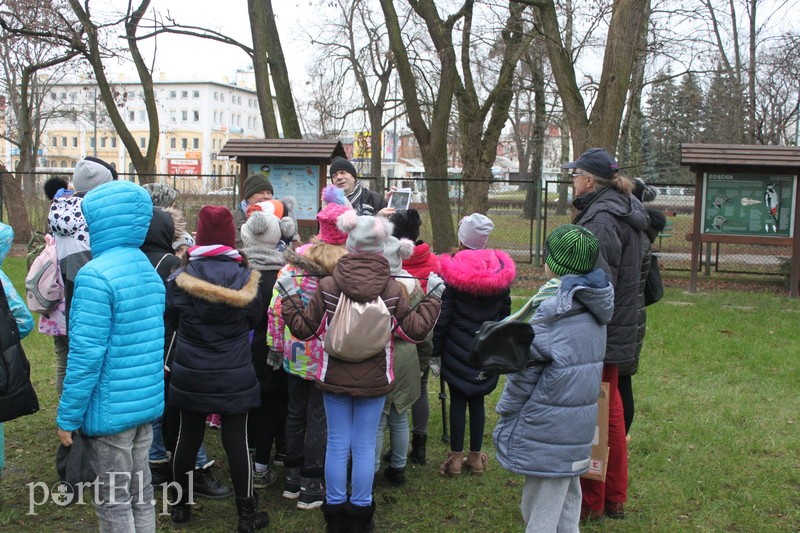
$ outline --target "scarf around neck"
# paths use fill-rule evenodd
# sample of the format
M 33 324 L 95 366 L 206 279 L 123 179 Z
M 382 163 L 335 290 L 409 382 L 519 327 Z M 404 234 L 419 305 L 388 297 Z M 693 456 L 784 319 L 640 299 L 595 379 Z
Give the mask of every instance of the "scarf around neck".
M 204 258 L 222 256 L 230 258 L 237 262 L 242 263 L 242 257 L 238 250 L 224 245 L 203 245 L 201 246 L 195 246 L 188 248 L 187 252 L 189 255 L 189 261 L 194 261 Z

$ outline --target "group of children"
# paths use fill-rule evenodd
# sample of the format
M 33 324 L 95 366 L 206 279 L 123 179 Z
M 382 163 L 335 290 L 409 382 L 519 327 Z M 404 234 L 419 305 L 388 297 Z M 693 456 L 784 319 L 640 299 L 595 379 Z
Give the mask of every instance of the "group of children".
M 474 335 L 485 320 L 501 320 L 509 315 L 516 267 L 508 253 L 487 247 L 494 225 L 488 217 L 476 213 L 463 218 L 458 225 L 459 249 L 437 257 L 419 237 L 421 219 L 414 209 L 387 213 L 377 201 L 373 215 L 359 215 L 340 186 L 326 186 L 317 218 L 320 231 L 305 244 L 298 243 L 288 203 L 273 200 L 271 183 L 260 173 L 245 180 L 245 199 L 233 211 L 208 205 L 198 212 L 194 238 L 187 234 L 182 214 L 166 206 L 176 200 L 169 188 L 117 181 L 111 166 L 88 157 L 74 170 L 75 193 L 58 190 L 53 196 L 49 228 L 55 234 L 66 291 L 64 313 L 69 329 L 69 360 L 60 401 L 57 422 L 61 444 L 70 447 L 74 430 L 91 437 L 90 458 L 97 473 L 131 471 L 131 480 L 111 506 L 107 494 L 95 503 L 102 531 L 126 522 L 143 531 L 153 531 L 152 482 L 173 480 L 180 489 L 171 510 L 173 525 L 181 528 L 191 520 L 191 490 L 201 477 L 201 496 L 224 497 L 232 491 L 211 477 L 202 443 L 208 414 L 219 414 L 241 532 L 266 528 L 269 514 L 259 510 L 256 489 L 274 482 L 272 447 L 279 447 L 284 469 L 283 498 L 297 499 L 300 510 L 321 507 L 329 532 L 375 530 L 373 488 L 379 476 L 384 428 L 389 428 L 390 444 L 384 476 L 392 485 L 404 485 L 407 459 L 426 464 L 428 375 L 440 369 L 450 391 L 451 450 L 438 472 L 444 476 L 484 473 L 489 463 L 483 447 L 485 397 L 495 389 L 499 378 L 469 364 L 468 356 Z M 587 470 L 605 345 L 605 327 L 613 310 L 613 291 L 603 270 L 596 268 L 598 241 L 584 228 L 568 225 L 556 229 L 547 239 L 547 282 L 535 296 L 536 316 L 557 316 L 577 307 L 587 312 L 536 326 L 531 355 L 537 365 L 509 377 L 497 408 L 501 418 L 494 434 L 498 460 L 507 469 L 527 476 L 521 508 L 529 531 L 555 530 L 555 523 L 576 528 L 581 499 L 577 477 Z M 376 353 L 354 362 L 326 354 L 323 341 L 341 298 L 359 302 L 381 299 L 391 317 L 392 339 Z M 337 162 L 339 181 L 352 177 L 352 165 Z M 67 329 L 55 331 L 57 353 L 66 360 L 58 346 Z M 413 417 L 410 453 L 408 411 Z M 144 471 L 142 492 L 134 478 Z

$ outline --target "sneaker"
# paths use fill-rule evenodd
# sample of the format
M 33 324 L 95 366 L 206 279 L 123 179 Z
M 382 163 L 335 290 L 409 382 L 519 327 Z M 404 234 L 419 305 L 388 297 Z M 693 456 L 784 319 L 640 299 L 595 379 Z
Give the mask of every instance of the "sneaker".
M 210 464 L 200 468 L 194 468 L 193 488 L 194 494 L 199 496 L 214 499 L 229 497 L 233 492 L 232 488 L 223 484 L 213 477 Z
M 254 469 L 253 472 L 253 486 L 256 488 L 265 488 L 273 484 L 277 480 L 277 475 L 274 469 L 268 467 L 266 470 L 259 472 Z
M 219 414 L 211 414 L 207 416 L 206 423 L 209 428 L 214 429 L 221 429 L 222 425 L 221 418 Z
M 298 499 L 301 491 L 301 481 L 300 470 L 299 466 L 294 468 L 287 468 L 282 497 L 286 499 Z
M 322 478 L 302 478 L 302 481 L 297 508 L 307 510 L 315 509 L 321 507 L 325 500 L 325 490 Z

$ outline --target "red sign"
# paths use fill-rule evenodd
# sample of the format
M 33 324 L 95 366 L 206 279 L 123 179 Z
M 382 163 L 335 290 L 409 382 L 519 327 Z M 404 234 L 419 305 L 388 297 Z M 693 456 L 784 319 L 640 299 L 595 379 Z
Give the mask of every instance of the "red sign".
M 169 159 L 167 162 L 167 174 L 184 175 L 201 175 L 201 161 L 197 159 Z

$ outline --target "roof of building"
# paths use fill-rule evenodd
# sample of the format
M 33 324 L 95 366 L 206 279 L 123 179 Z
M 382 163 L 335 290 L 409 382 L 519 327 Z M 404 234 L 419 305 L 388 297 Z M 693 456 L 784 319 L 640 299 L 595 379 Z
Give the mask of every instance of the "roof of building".
M 748 166 L 787 167 L 800 167 L 800 148 L 787 146 L 753 145 L 703 144 L 681 144 L 681 165 Z
M 332 159 L 337 156 L 346 157 L 345 150 L 340 140 L 276 139 L 230 139 L 223 147 L 219 153 L 221 156 L 250 158 L 255 157 L 263 158 L 320 159 Z

